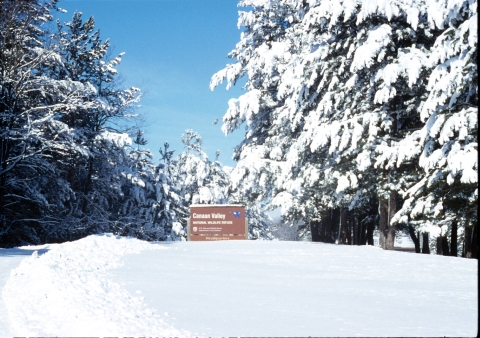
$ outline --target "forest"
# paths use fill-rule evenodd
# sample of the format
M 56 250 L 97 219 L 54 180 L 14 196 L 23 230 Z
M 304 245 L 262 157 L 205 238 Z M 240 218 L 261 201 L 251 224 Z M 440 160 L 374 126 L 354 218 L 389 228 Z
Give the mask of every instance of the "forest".
M 117 69 L 123 54 L 112 56 L 109 39 L 102 40 L 93 17 L 85 18 L 77 11 L 68 23 L 54 22 L 53 12 L 62 10 L 58 0 L 0 0 L 0 247 L 71 241 L 93 234 L 110 233 L 152 241 L 186 240 L 186 220 L 191 204 L 245 204 L 251 239 L 276 239 L 267 211 L 281 208 L 283 228 L 296 224 L 298 240 L 355 245 L 373 245 L 376 236 L 382 249 L 393 250 L 396 236 L 410 235 L 417 252 L 478 258 L 478 145 L 477 0 L 458 1 L 408 0 L 240 0 L 238 26 L 243 29 L 238 43 L 228 56 L 233 62 L 212 76 L 211 90 L 226 81 L 227 89 L 246 78 L 245 94 L 229 101 L 221 130 L 226 134 L 245 128 L 244 140 L 234 149 L 235 168 L 226 167 L 202 151 L 202 136 L 190 129 L 181 137 L 184 148 L 172 150 L 166 142 L 160 151 L 161 161 L 155 164 L 136 111 L 142 97 L 141 88 L 122 88 Z

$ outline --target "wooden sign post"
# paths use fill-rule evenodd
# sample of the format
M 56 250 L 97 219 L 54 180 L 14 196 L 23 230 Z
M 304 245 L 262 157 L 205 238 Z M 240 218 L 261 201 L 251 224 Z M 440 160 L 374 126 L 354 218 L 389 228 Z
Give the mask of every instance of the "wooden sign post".
M 248 240 L 248 223 L 245 214 L 245 207 L 242 205 L 190 205 L 190 217 L 188 221 L 188 241 L 203 241 L 226 240 Z

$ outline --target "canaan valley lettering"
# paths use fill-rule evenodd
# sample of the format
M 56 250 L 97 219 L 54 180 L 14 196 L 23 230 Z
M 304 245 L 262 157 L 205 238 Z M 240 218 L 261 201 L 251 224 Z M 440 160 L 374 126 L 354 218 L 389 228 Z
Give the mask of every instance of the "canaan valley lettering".
M 193 218 L 196 219 L 200 218 L 201 219 L 225 219 L 226 215 L 225 214 L 217 213 L 213 213 L 203 214 L 193 213 Z

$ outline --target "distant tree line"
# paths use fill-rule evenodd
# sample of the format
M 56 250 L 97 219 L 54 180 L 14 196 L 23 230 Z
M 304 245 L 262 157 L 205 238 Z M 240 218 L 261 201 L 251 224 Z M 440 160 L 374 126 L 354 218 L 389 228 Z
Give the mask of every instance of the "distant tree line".
M 263 201 L 272 208 L 281 207 L 285 221 L 298 225 L 299 236 L 316 241 L 345 244 L 372 244 L 377 236 L 382 249 L 394 249 L 395 237 L 406 233 L 413 240 L 417 252 L 430 253 L 478 258 L 478 126 L 477 1 L 442 2 L 390 0 L 386 1 L 354 0 L 240 0 L 239 5 L 249 9 L 239 12 L 238 27 L 245 27 L 237 46 L 229 55 L 234 61 L 212 77 L 211 90 L 226 80 L 227 89 L 246 76 L 245 94 L 229 101 L 229 108 L 223 118 L 223 132 L 229 133 L 246 124 L 246 133 L 234 156 L 238 163 L 232 174 L 233 182 L 246 197 Z
M 231 189 L 229 172 L 216 160 L 211 162 L 201 149 L 202 138 L 192 130 L 183 135 L 184 151 L 175 157 L 167 142 L 162 150 L 160 164 L 152 164 L 152 154 L 144 147 L 147 142 L 135 122 L 135 109 L 141 97 L 139 88 L 121 89 L 118 82 L 116 66 L 120 63 L 122 54 L 109 58 L 109 40 L 102 41 L 92 16 L 84 22 L 81 13 L 75 13 L 69 23 L 53 22 L 52 12 L 61 9 L 57 7 L 58 0 L 0 0 L 0 246 L 8 246 L 74 240 L 91 234 L 107 232 L 150 240 L 177 240 L 185 238 L 186 217 L 190 203 L 204 203 L 245 202 L 236 190 Z M 252 238 L 271 238 L 265 229 L 267 217 L 258 204 L 249 203 L 246 211 L 258 217 L 249 230 Z

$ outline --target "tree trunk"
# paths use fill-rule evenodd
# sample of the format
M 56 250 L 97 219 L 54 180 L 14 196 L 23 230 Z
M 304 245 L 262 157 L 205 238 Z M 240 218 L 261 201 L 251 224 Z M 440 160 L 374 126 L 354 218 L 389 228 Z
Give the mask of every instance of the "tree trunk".
M 464 252 L 464 257 L 469 258 L 478 258 L 478 222 L 475 222 L 472 227 L 470 224 L 471 216 L 469 212 L 466 215 L 465 227 Z
M 360 245 L 366 245 L 367 241 L 366 231 L 366 229 L 367 231 L 365 222 L 361 222 L 361 220 L 359 224 L 360 230 Z
M 414 243 L 415 247 L 415 251 L 416 253 L 420 253 L 420 241 L 418 236 L 416 236 L 413 226 L 409 224 L 408 227 L 409 233 L 411 238 Z
M 332 210 L 328 209 L 326 213 L 325 211 L 324 218 L 323 216 L 322 221 L 323 225 L 322 226 L 324 230 L 325 234 L 325 242 L 328 243 L 334 243 L 334 241 L 332 235 L 332 214 L 331 216 Z
M 325 226 L 323 222 L 324 221 L 316 221 L 318 222 L 319 240 L 321 242 L 325 242 Z
M 338 208 L 334 208 L 336 209 L 331 209 L 331 215 L 332 233 L 332 237 L 333 243 L 334 243 L 338 242 L 340 234 L 339 230 L 340 220 L 340 209 Z
M 470 226 L 470 215 L 468 212 L 466 215 L 465 225 L 464 228 L 465 229 L 464 238 L 464 257 L 468 258 L 472 258 L 473 254 L 472 253 L 472 229 Z
M 353 239 L 352 244 L 355 245 L 360 245 L 360 228 L 359 224 L 358 217 L 357 215 L 354 215 L 353 222 Z
M 470 237 L 471 239 L 471 229 L 470 227 L 466 227 L 465 230 L 464 237 L 464 252 L 463 257 L 470 258 L 472 257 L 471 242 Z
M 429 233 L 427 232 L 423 232 L 422 235 L 423 239 L 422 248 L 422 253 L 425 254 L 430 254 L 429 241 Z
M 442 252 L 444 256 L 448 256 L 450 255 L 449 251 L 449 247 L 448 240 L 447 236 L 442 236 Z
M 374 246 L 374 240 L 373 236 L 374 230 L 374 226 L 375 226 L 373 222 L 370 222 L 367 227 L 367 239 L 368 245 Z
M 386 249 L 386 240 L 388 229 L 388 202 L 385 200 L 380 200 L 379 203 L 379 245 L 382 249 Z
M 348 244 L 347 233 L 348 229 L 347 222 L 347 210 L 345 209 L 341 209 L 340 219 L 339 234 L 339 239 L 338 243 L 341 244 Z
M 396 213 L 397 211 L 397 199 L 398 195 L 396 191 L 392 191 L 390 194 L 389 202 L 388 207 L 388 222 L 387 227 L 388 227 L 386 239 L 385 244 L 385 249 L 390 250 L 394 250 L 395 239 L 396 231 L 396 226 L 391 224 L 391 220 Z
M 452 223 L 451 234 L 450 251 L 450 255 L 456 257 L 458 254 L 458 224 L 456 218 Z
M 346 232 L 346 240 L 347 240 L 346 244 L 352 245 L 352 228 L 351 221 L 349 221 L 348 215 L 348 211 L 349 210 L 345 209 L 345 213 L 347 213 L 347 217 L 345 218 Z
M 436 238 L 436 250 L 437 255 L 443 255 L 442 246 L 442 242 L 443 242 L 442 238 L 443 238 L 441 235 Z
M 310 225 L 311 231 L 312 242 L 320 242 L 320 239 L 318 226 L 319 222 L 317 221 L 310 221 Z
M 475 222 L 473 227 L 472 242 L 472 258 L 474 258 L 478 259 L 478 222 Z

